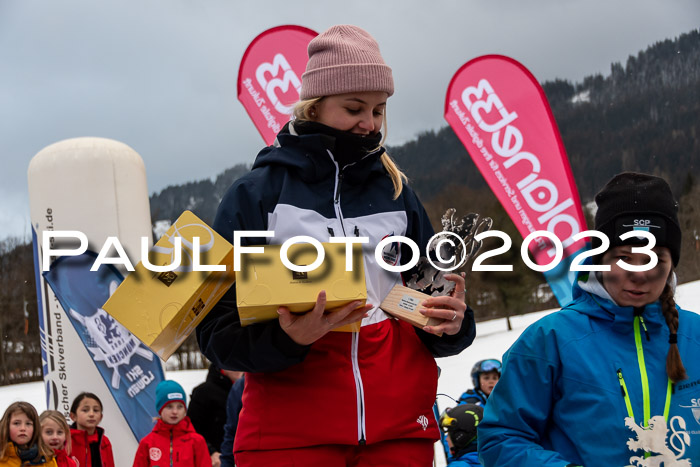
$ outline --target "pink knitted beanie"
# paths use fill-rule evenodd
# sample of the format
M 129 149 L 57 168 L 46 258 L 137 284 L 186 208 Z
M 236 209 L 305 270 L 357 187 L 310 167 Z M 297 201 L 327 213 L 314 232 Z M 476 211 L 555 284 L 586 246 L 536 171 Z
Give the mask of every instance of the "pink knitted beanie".
M 385 91 L 390 96 L 395 92 L 391 68 L 385 63 L 380 53 L 378 44 L 372 36 L 361 28 L 351 25 L 336 25 L 321 33 L 309 43 L 308 50 L 309 59 L 305 72 L 302 76 L 302 87 L 300 95 L 301 100 L 353 92 L 376 91 Z

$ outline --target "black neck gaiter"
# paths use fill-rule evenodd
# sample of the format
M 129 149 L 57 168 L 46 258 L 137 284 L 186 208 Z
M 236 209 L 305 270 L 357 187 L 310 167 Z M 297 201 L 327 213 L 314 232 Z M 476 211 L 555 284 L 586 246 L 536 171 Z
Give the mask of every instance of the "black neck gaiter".
M 294 128 L 299 135 L 320 134 L 327 137 L 326 139 L 328 148 L 332 153 L 341 168 L 347 165 L 358 161 L 370 153 L 379 148 L 382 138 L 381 131 L 374 135 L 363 136 L 352 133 L 348 131 L 342 131 L 320 123 L 311 121 L 295 121 Z
M 45 459 L 39 455 L 38 445 L 35 444 L 31 446 L 23 449 L 17 446 L 17 453 L 24 466 L 26 462 L 29 465 L 39 465 L 45 463 Z

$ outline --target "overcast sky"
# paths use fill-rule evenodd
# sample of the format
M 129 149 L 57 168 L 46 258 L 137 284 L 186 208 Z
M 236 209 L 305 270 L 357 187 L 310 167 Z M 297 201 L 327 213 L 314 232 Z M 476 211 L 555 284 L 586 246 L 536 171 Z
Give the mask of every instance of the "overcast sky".
M 523 63 L 540 82 L 560 78 L 576 82 L 593 73 L 608 74 L 611 62 L 623 61 L 654 43 L 699 27 L 700 3 L 696 0 L 513 0 L 503 1 L 431 0 L 280 1 L 196 0 L 0 0 L 0 238 L 29 235 L 29 206 L 26 177 L 29 160 L 45 146 L 72 137 L 97 136 L 120 140 L 135 149 L 145 161 L 150 194 L 170 185 L 208 178 L 238 163 L 251 163 L 263 142 L 236 96 L 237 69 L 246 47 L 261 31 L 283 24 L 298 24 L 320 32 L 334 24 L 356 24 L 368 30 L 378 41 L 386 62 L 393 68 L 396 92 L 388 102 L 389 145 L 401 144 L 421 132 L 446 126 L 443 116 L 444 96 L 451 77 L 467 60 L 489 53 L 505 54 Z

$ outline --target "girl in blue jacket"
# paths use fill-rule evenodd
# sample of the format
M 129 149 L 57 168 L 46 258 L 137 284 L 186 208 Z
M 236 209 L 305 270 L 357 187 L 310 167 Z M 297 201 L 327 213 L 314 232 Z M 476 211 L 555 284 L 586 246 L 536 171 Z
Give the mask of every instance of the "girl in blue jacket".
M 623 173 L 613 178 L 596 197 L 598 208 L 594 227 L 610 239 L 610 248 L 602 248 L 592 262 L 599 269 L 579 273 L 571 304 L 530 326 L 505 354 L 502 376 L 491 395 L 478 431 L 479 456 L 485 466 L 564 466 L 569 465 L 604 466 L 686 466 L 697 465 L 700 455 L 700 352 L 700 315 L 680 309 L 674 302 L 675 275 L 673 270 L 680 258 L 681 232 L 677 216 L 678 206 L 667 183 L 660 178 L 638 173 Z M 652 233 L 655 243 L 648 240 L 640 230 Z

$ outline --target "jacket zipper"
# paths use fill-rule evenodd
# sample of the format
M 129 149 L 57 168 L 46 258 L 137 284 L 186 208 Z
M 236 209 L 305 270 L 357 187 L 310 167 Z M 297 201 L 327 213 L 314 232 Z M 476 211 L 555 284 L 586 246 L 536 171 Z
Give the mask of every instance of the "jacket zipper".
M 343 173 L 330 150 L 327 150 L 332 162 L 335 166 L 336 170 L 336 174 L 334 196 L 334 207 L 336 215 L 341 225 L 343 232 L 343 236 L 347 236 L 345 229 L 343 217 L 340 207 L 340 195 L 343 177 Z M 366 159 L 376 153 L 380 148 L 369 153 L 360 160 Z M 355 165 L 358 161 L 346 165 L 343 169 Z
M 650 341 L 650 336 L 643 317 L 642 314 L 644 310 L 643 308 L 634 308 L 634 316 L 639 318 L 639 321 L 644 331 L 646 338 L 647 341 Z
M 173 432 L 171 429 L 170 434 L 170 467 L 173 467 Z
M 334 210 L 337 217 L 340 223 L 342 231 L 343 236 L 346 236 L 344 221 L 341 210 L 340 205 L 340 195 L 343 178 L 343 175 L 336 163 L 336 178 L 334 200 Z
M 620 385 L 622 395 L 624 399 L 626 406 L 628 416 L 634 420 L 634 415 L 629 395 L 624 379 L 621 368 L 618 368 L 617 371 L 618 381 Z
M 640 327 L 641 312 L 635 316 L 634 323 L 634 329 L 635 343 L 639 367 L 642 380 L 642 387 L 644 406 L 644 427 L 648 427 L 648 421 L 651 417 L 650 412 L 650 399 L 648 379 L 645 362 Z
M 358 415 L 358 442 L 361 446 L 366 444 L 365 433 L 364 393 L 362 379 L 360 373 L 358 359 L 359 337 L 359 333 L 352 333 L 352 349 L 351 356 L 354 379 L 355 379 L 357 399 Z
M 355 380 L 357 399 L 357 414 L 358 444 L 362 445 L 366 445 L 365 432 L 365 422 L 364 393 L 362 380 L 359 368 L 358 356 L 359 340 L 359 333 L 352 333 L 351 358 L 354 380 Z M 347 236 L 345 229 L 344 220 L 340 204 L 340 193 L 342 184 L 343 176 L 341 169 L 330 151 L 327 151 L 336 168 L 335 191 L 333 200 L 335 213 L 342 229 L 343 236 Z

